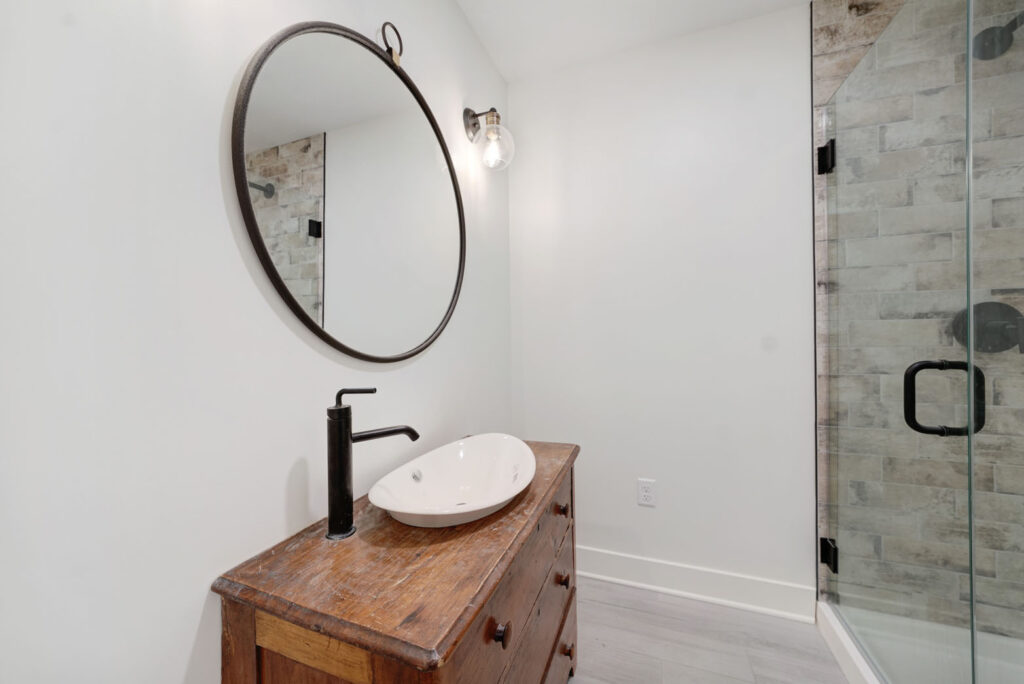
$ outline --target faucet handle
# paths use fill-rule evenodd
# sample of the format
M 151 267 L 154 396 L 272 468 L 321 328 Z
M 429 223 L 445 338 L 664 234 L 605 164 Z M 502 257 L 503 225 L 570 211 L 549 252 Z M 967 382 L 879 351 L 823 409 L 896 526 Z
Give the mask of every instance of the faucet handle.
M 377 388 L 346 388 L 338 391 L 336 395 L 336 406 L 342 406 L 343 394 L 373 394 L 377 392 Z

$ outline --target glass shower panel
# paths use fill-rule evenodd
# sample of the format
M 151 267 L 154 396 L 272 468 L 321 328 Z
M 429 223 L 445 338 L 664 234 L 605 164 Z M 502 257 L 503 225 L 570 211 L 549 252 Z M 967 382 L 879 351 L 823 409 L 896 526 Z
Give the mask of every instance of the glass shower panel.
M 908 427 L 904 412 L 905 371 L 918 361 L 955 362 L 943 370 L 938 362 L 918 373 L 911 403 L 922 426 L 964 428 L 968 422 L 967 335 L 956 335 L 957 316 L 968 308 L 967 199 L 967 126 L 964 72 L 968 28 L 966 3 L 961 0 L 908 0 L 829 103 L 836 140 L 836 168 L 829 182 L 829 430 L 831 521 L 839 552 L 838 571 L 826 586 L 840 616 L 885 680 L 896 683 L 963 683 L 972 681 L 970 496 L 968 439 L 965 434 L 923 434 Z
M 1024 681 L 1024 345 L 1024 186 L 1024 0 L 975 0 L 972 11 L 972 58 L 956 62 L 957 77 L 970 84 L 969 95 L 973 159 L 971 181 L 972 226 L 969 244 L 972 282 L 971 296 L 974 318 L 973 361 L 988 377 L 986 426 L 972 438 L 972 483 L 974 546 L 974 597 L 976 681 L 982 684 Z

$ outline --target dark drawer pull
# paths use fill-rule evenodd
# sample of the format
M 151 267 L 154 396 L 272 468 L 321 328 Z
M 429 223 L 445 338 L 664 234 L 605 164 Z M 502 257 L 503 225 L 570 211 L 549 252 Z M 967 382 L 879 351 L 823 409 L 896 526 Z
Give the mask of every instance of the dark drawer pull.
M 570 513 L 570 504 L 559 504 L 555 503 L 555 512 L 560 515 L 568 517 Z
M 510 622 L 497 624 L 493 638 L 494 641 L 501 643 L 503 649 L 507 649 L 511 641 L 512 626 Z
M 562 655 L 569 657 L 571 660 L 574 656 L 574 644 L 570 644 L 562 647 Z
M 567 589 L 570 587 L 571 579 L 571 573 L 560 573 L 555 576 L 556 584 L 561 586 Z

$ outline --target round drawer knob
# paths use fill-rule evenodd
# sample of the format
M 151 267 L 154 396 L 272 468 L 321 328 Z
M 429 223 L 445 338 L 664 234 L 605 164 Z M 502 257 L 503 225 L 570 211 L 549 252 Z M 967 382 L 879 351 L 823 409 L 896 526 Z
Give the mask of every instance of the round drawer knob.
M 511 641 L 512 626 L 510 622 L 505 623 L 499 623 L 495 629 L 493 641 L 501 643 L 503 649 L 507 649 Z
M 559 504 L 555 503 L 555 512 L 560 515 L 568 517 L 570 512 L 570 504 Z
M 574 644 L 570 644 L 562 647 L 562 654 L 572 659 L 574 655 Z
M 561 573 L 556 575 L 556 584 L 564 587 L 568 589 L 570 587 L 571 579 L 571 574 L 568 573 L 562 574 Z

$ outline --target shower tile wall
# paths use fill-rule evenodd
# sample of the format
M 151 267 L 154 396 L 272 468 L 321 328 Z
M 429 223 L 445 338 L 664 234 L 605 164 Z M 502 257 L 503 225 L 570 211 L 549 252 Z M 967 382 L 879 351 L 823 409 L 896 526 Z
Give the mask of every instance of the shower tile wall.
M 837 142 L 839 165 L 824 194 L 830 208 L 816 274 L 828 315 L 819 328 L 819 340 L 827 340 L 827 356 L 821 361 L 830 380 L 819 419 L 827 425 L 818 445 L 831 459 L 827 482 L 832 528 L 841 550 L 840 578 L 829 575 L 821 588 L 838 594 L 841 603 L 959 626 L 969 625 L 968 483 L 966 439 L 919 435 L 904 426 L 902 408 L 902 372 L 911 360 L 966 358 L 966 350 L 952 337 L 951 322 L 966 303 L 965 166 L 965 3 L 948 0 L 913 0 L 906 2 L 835 94 L 834 109 L 826 106 Z M 976 353 L 976 363 L 988 376 L 988 422 L 976 439 L 974 480 L 976 612 L 978 629 L 1024 638 L 1024 366 L 1024 356 L 1014 350 L 995 354 Z M 1024 83 L 1024 46 L 1016 45 L 1003 58 L 974 64 L 974 108 L 973 301 L 1002 301 L 1024 310 Z M 919 419 L 930 424 L 966 425 L 966 373 L 934 373 L 919 376 Z M 1011 20 L 1024 6 L 1019 0 L 977 0 L 975 30 Z
M 323 322 L 323 258 L 322 239 L 308 236 L 308 220 L 323 221 L 324 178 L 324 151 L 325 133 L 312 136 L 245 155 L 249 178 L 257 178 L 260 183 L 273 183 L 276 193 L 269 199 L 253 188 L 251 195 L 264 242 L 279 273 L 290 291 L 309 316 L 319 323 Z

